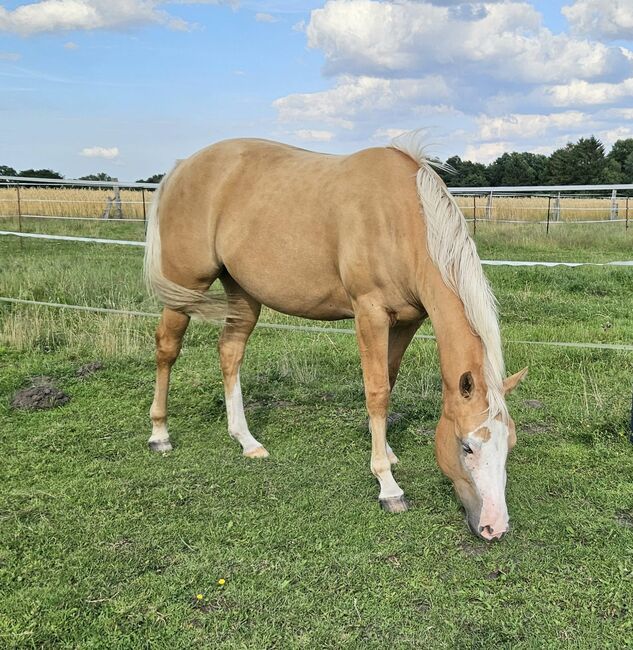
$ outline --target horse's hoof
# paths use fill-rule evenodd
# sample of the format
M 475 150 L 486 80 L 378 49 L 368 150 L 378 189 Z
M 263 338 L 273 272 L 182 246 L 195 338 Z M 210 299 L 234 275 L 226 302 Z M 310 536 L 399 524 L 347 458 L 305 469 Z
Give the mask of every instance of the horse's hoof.
M 151 440 L 147 443 L 151 451 L 159 453 L 171 452 L 173 448 L 169 440 L 157 440 L 151 441 Z
M 398 457 L 393 452 L 389 452 L 387 455 L 391 465 L 394 465 L 398 463 L 399 461 Z
M 265 458 L 269 456 L 269 453 L 263 446 L 259 446 L 249 451 L 245 451 L 243 455 L 249 458 Z
M 409 509 L 409 505 L 407 501 L 404 496 L 399 496 L 401 497 L 396 497 L 380 499 L 379 500 L 380 505 L 383 510 L 390 513 L 400 513 L 405 512 Z

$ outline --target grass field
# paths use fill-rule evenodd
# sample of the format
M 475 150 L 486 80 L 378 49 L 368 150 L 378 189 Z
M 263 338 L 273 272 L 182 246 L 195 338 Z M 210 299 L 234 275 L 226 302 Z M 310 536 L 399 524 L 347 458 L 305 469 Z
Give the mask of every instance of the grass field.
M 0 646 L 10 648 L 554 648 L 626 648 L 633 640 L 633 447 L 626 441 L 633 372 L 633 353 L 523 345 L 510 340 L 633 343 L 633 271 L 629 268 L 485 268 L 500 301 L 507 367 L 513 372 L 529 364 L 530 376 L 509 400 L 520 440 L 509 461 L 508 503 L 513 531 L 499 543 L 487 546 L 468 533 L 458 502 L 434 462 L 432 433 L 442 402 L 435 342 L 417 339 L 407 353 L 391 407 L 396 416 L 388 438 L 401 460 L 394 473 L 415 507 L 403 516 L 388 516 L 378 508 L 376 483 L 368 471 L 370 447 L 354 336 L 256 330 L 249 345 L 241 379 L 251 428 L 272 454 L 265 462 L 246 461 L 227 433 L 216 348 L 217 329 L 196 322 L 191 326 L 172 379 L 170 428 L 176 448 L 169 456 L 153 456 L 146 448 L 154 377 L 152 336 L 156 320 L 0 304 Z M 0 238 L 0 296 L 155 312 L 140 282 L 142 249 Z M 497 227 L 486 224 L 476 231 L 481 258 L 601 261 L 631 258 L 633 233 L 617 225 L 566 226 L 545 236 L 541 226 Z M 50 411 L 22 412 L 9 407 L 13 393 L 44 374 L 72 397 L 67 405 Z M 142 239 L 142 224 L 28 223 L 31 230 Z M 99 359 L 106 368 L 83 380 L 76 375 L 77 367 Z M 263 321 L 298 322 L 266 311 Z

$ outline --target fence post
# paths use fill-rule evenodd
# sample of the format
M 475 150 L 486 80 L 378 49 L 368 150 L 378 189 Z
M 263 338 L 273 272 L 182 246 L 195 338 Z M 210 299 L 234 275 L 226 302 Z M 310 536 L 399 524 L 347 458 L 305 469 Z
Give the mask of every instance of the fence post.
M 546 223 L 546 233 L 548 236 L 549 232 L 550 216 L 551 198 L 552 199 L 551 195 L 549 196 L 548 197 L 548 205 Z
M 616 220 L 618 215 L 618 208 L 616 194 L 617 196 L 617 189 L 612 189 L 611 202 L 610 213 L 609 220 Z
M 18 218 L 18 227 L 20 234 L 22 231 L 22 218 L 21 203 L 20 186 L 18 182 L 16 185 L 17 198 Z M 23 241 L 22 243 L 23 238 L 20 236 L 20 248 L 22 248 Z
M 493 194 L 493 190 L 491 190 L 488 196 L 487 201 L 486 209 L 487 213 L 487 217 L 490 222 L 492 219 L 492 212 Z
M 629 212 L 629 198 L 627 195 L 626 199 L 625 210 L 625 230 L 628 230 Z
M 476 228 L 477 224 L 476 219 L 476 195 L 473 195 L 473 236 L 477 235 L 476 234 Z
M 116 183 L 113 187 L 114 195 L 114 218 L 121 219 L 122 217 L 121 199 L 120 194 L 120 188 Z M 118 179 L 114 179 L 114 181 L 118 181 Z
M 146 212 L 145 193 L 145 188 L 141 188 L 142 192 L 143 215 L 143 221 L 146 222 Z
M 554 216 L 553 221 L 557 221 L 556 222 L 560 221 L 561 217 L 560 215 L 561 211 L 560 200 L 560 192 L 558 192 L 554 203 Z

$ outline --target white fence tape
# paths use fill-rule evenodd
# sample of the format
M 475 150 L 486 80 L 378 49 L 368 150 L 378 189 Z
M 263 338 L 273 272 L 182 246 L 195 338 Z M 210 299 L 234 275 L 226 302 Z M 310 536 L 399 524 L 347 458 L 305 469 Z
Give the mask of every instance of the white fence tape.
M 95 238 L 60 235 L 47 235 L 36 233 L 29 233 L 10 231 L 0 231 L 0 235 L 5 235 L 26 238 L 81 242 L 93 243 L 110 244 L 124 245 L 141 247 L 145 247 L 145 242 L 141 241 L 125 240 L 116 240 L 104 238 Z
M 5 297 L 0 297 L 0 302 L 76 310 L 80 311 L 109 314 L 158 318 L 161 314 L 157 313 L 73 305 L 64 303 L 57 303 Z M 619 344 L 547 341 L 513 340 L 506 340 L 507 343 L 527 345 L 549 346 L 588 349 L 598 349 L 616 351 L 633 351 L 633 345 Z M 266 329 L 316 333 L 354 335 L 356 330 L 350 328 L 309 326 L 298 326 L 292 325 L 260 322 L 256 325 L 258 329 Z M 430 335 L 416 334 L 414 338 L 434 341 L 435 337 Z M 215 325 L 221 325 L 221 322 L 214 322 Z
M 499 266 L 532 267 L 537 266 L 551 267 L 560 266 L 572 267 L 587 266 L 633 266 L 633 260 L 617 261 L 613 261 L 601 263 L 595 262 L 567 262 L 533 261 L 493 260 L 481 260 L 482 265 Z M 145 242 L 132 240 L 118 240 L 102 238 L 79 237 L 75 236 L 55 235 L 9 231 L 0 231 L 0 235 L 16 236 L 17 237 L 80 242 L 123 245 L 141 247 L 145 247 Z

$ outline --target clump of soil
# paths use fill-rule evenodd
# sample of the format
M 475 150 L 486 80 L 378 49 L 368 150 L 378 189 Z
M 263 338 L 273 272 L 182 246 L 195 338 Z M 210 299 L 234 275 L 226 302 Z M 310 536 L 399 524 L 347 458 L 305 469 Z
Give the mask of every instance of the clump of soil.
M 70 400 L 69 396 L 55 386 L 51 378 L 43 376 L 31 378 L 31 385 L 16 392 L 13 397 L 11 404 L 14 409 L 27 410 L 44 410 L 53 408 L 64 405 Z
M 84 379 L 89 377 L 105 367 L 103 363 L 99 361 L 92 361 L 94 362 L 87 363 L 83 365 L 77 369 L 76 374 L 80 379 Z
M 536 409 L 541 409 L 545 407 L 544 403 L 539 400 L 535 399 L 528 399 L 523 402 L 525 406 L 529 408 Z

